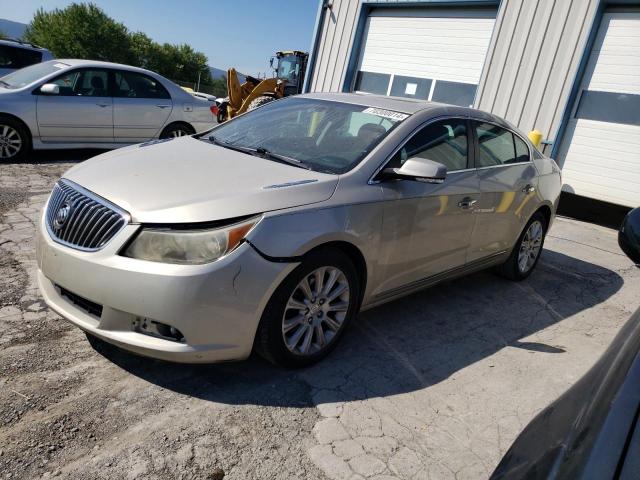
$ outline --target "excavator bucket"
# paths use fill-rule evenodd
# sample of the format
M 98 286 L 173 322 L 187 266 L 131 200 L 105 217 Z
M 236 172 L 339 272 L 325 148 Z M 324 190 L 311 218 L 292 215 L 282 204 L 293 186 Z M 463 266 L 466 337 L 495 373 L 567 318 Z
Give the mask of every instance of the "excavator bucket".
M 236 70 L 233 68 L 229 68 L 227 76 L 227 83 L 229 102 L 229 107 L 235 110 L 239 109 L 243 102 L 242 87 L 239 81 Z

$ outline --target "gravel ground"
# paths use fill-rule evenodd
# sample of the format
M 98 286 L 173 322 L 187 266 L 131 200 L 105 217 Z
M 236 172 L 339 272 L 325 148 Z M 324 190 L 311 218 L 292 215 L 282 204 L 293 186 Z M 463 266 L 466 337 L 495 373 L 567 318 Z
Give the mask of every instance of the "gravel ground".
M 335 353 L 316 367 L 294 372 L 277 369 L 257 358 L 235 364 L 204 366 L 173 365 L 139 358 L 102 344 L 91 345 L 83 334 L 46 308 L 35 286 L 34 223 L 53 183 L 71 164 L 62 160 L 74 154 L 62 153 L 24 165 L 0 164 L 0 478 L 146 479 L 203 478 L 247 479 L 292 478 L 305 479 L 486 478 L 525 424 L 591 366 L 638 304 L 640 272 L 618 251 L 613 230 L 559 218 L 548 239 L 543 260 L 529 280 L 515 285 L 484 272 L 443 285 L 362 314 Z

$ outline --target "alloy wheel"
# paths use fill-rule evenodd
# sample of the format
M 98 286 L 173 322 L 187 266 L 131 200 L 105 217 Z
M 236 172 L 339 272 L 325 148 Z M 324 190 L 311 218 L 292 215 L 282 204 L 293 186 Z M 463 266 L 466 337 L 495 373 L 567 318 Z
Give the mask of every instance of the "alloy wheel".
M 11 158 L 17 155 L 22 148 L 23 142 L 22 138 L 16 129 L 9 125 L 4 125 L 0 124 L 0 158 L 5 159 Z
M 521 273 L 526 273 L 533 267 L 540 253 L 542 245 L 544 230 L 541 222 L 537 220 L 530 224 L 524 236 L 520 245 L 518 257 L 518 267 Z
M 187 134 L 189 133 L 184 130 L 180 129 L 174 129 L 176 130 L 172 130 L 169 135 L 170 138 L 175 138 L 185 136 L 189 135 Z
M 344 273 L 338 268 L 326 266 L 316 269 L 304 277 L 298 284 L 291 295 L 285 307 L 282 322 L 282 333 L 286 347 L 292 354 L 305 356 L 315 354 L 326 348 L 333 340 L 345 321 L 350 304 L 351 299 L 349 283 Z

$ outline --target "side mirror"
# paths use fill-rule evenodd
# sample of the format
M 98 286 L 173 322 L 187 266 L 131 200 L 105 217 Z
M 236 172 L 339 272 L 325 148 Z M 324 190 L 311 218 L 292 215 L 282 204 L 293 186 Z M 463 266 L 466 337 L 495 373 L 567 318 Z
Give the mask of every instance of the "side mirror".
M 270 60 L 270 67 L 273 68 L 275 59 L 275 57 L 271 57 Z
M 400 168 L 387 168 L 382 171 L 383 178 L 408 179 L 428 183 L 441 183 L 445 180 L 447 172 L 446 166 L 440 163 L 427 159 L 419 157 L 411 157 L 405 161 Z
M 40 93 L 50 95 L 58 95 L 60 92 L 60 88 L 58 85 L 49 83 L 50 84 L 45 84 L 41 86 L 40 91 Z

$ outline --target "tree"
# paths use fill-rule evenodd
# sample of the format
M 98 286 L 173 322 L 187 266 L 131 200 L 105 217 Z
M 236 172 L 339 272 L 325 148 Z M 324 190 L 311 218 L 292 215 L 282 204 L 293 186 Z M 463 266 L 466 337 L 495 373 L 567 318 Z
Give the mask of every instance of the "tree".
M 222 78 L 214 79 L 210 82 L 209 89 L 211 90 L 211 94 L 215 95 L 217 97 L 226 97 L 228 93 L 227 92 L 227 84 L 226 80 L 223 76 Z
M 42 8 L 37 11 L 24 36 L 27 41 L 48 48 L 57 58 L 75 58 L 99 60 L 128 64 L 154 71 L 175 81 L 197 82 L 199 75 L 201 84 L 212 83 L 206 56 L 187 45 L 158 44 L 142 32 L 131 32 L 122 24 L 115 21 L 94 4 L 74 3 L 63 9 L 55 9 L 46 13 Z
M 63 9 L 57 9 L 47 12 L 40 8 L 27 28 L 24 35 L 24 40 L 48 48 L 57 58 L 77 58 L 125 63 L 131 63 L 134 58 L 131 49 L 131 40 L 127 28 L 121 23 L 115 21 L 107 15 L 98 7 L 92 3 L 82 4 L 74 3 Z
M 160 45 L 152 40 L 145 34 L 141 32 L 130 33 L 131 50 L 133 55 L 133 59 L 132 64 L 143 68 L 161 73 L 160 70 L 166 71 L 163 65 L 165 59 Z
M 172 78 L 182 80 L 191 80 L 196 81 L 199 75 L 201 83 L 210 83 L 212 79 L 207 64 L 207 59 L 205 55 L 199 52 L 194 51 L 190 46 L 185 44 L 177 45 L 173 45 L 166 43 L 159 47 L 166 75 Z

